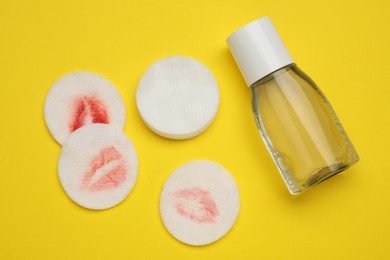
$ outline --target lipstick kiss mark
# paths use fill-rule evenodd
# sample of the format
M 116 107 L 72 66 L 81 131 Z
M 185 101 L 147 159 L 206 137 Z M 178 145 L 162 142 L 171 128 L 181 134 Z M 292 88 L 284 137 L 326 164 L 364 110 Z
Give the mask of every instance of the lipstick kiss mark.
M 104 103 L 100 100 L 95 97 L 91 96 L 82 96 L 82 97 L 75 99 L 73 106 L 74 111 L 71 122 L 70 121 L 69 128 L 70 132 L 74 131 L 88 123 L 98 123 L 109 124 L 109 119 L 107 109 Z
M 114 146 L 108 146 L 110 147 L 103 148 L 98 155 L 93 158 L 90 164 L 90 171 L 86 172 L 82 181 L 81 190 L 85 189 L 93 192 L 106 190 L 118 187 L 126 180 L 127 174 L 126 162 L 122 159 L 122 155 Z
M 172 194 L 177 200 L 174 205 L 178 214 L 198 223 L 215 223 L 216 218 L 219 214 L 216 204 L 211 195 L 209 191 L 200 188 L 194 187 L 195 188 L 184 189 L 178 190 Z

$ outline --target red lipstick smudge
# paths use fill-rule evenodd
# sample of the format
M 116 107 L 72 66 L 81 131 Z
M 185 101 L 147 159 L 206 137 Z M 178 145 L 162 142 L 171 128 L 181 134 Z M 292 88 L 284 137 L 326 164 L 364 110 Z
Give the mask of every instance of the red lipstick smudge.
M 73 132 L 87 123 L 87 120 L 93 123 L 98 123 L 109 124 L 109 119 L 107 109 L 104 103 L 100 100 L 95 97 L 91 96 L 83 96 L 76 99 L 75 98 L 73 106 L 74 111 L 71 122 L 70 121 L 69 128 L 70 132 Z
M 191 220 L 200 223 L 215 223 L 216 218 L 219 214 L 216 204 L 211 195 L 209 191 L 200 188 L 194 187 L 195 188 L 182 189 L 172 193 L 177 200 L 174 205 L 178 214 Z
M 122 154 L 113 146 L 108 146 L 110 147 L 103 148 L 98 155 L 93 158 L 90 164 L 91 167 L 89 171 L 85 173 L 82 183 L 81 190 L 86 189 L 93 192 L 106 190 L 118 187 L 126 180 L 127 175 L 127 171 L 125 162 L 122 158 Z M 103 171 L 103 175 L 97 178 L 94 178 L 98 170 Z M 106 166 L 106 169 L 102 168 Z

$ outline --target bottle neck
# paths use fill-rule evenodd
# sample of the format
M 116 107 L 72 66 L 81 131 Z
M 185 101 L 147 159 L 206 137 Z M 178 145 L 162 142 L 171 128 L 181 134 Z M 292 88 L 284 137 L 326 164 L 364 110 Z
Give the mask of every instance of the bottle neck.
M 297 67 L 295 63 L 291 63 L 291 64 L 285 66 L 275 71 L 260 79 L 251 85 L 250 88 L 255 88 L 277 77 L 282 74 L 286 73 L 289 69 L 290 70 Z

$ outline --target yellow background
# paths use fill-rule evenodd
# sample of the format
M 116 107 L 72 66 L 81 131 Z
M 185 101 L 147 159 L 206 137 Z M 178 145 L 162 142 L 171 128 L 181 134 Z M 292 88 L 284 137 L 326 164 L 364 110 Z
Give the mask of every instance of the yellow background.
M 389 171 L 390 123 L 390 42 L 389 1 L 364 1 L 263 0 L 245 1 L 166 1 L 156 0 L 98 1 L 94 0 L 40 1 L 0 0 L 0 86 L 1 90 L 0 181 L 0 259 L 293 259 L 390 259 L 390 175 Z M 298 196 L 289 195 L 258 134 L 250 109 L 249 93 L 225 44 L 226 37 L 243 25 L 266 15 L 270 16 L 298 65 L 315 80 L 331 102 L 361 158 L 360 162 L 345 172 Z M 139 177 L 134 189 L 125 201 L 112 209 L 101 211 L 86 210 L 73 203 L 62 190 L 57 173 L 57 161 L 61 148 L 50 135 L 44 123 L 43 108 L 45 96 L 53 83 L 66 73 L 85 70 L 101 74 L 115 84 L 124 99 L 127 111 L 126 133 L 136 145 L 140 163 Z M 142 123 L 135 104 L 135 91 L 141 75 L 154 61 L 170 55 L 185 55 L 194 57 L 210 68 L 219 83 L 221 101 L 218 115 L 209 129 L 198 137 L 184 141 L 173 141 L 157 136 Z M 193 159 L 207 159 L 220 163 L 234 176 L 241 193 L 241 212 L 235 225 L 225 237 L 211 245 L 203 247 L 191 247 L 176 241 L 165 229 L 159 217 L 159 195 L 164 182 L 171 172 L 180 165 Z

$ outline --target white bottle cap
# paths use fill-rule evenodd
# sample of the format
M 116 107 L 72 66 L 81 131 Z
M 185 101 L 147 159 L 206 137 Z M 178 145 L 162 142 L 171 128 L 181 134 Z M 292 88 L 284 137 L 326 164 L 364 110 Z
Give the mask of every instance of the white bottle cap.
M 235 60 L 248 86 L 250 86 L 257 81 L 271 73 L 287 65 L 294 63 L 294 62 L 271 21 L 267 16 L 250 23 L 236 31 L 228 37 L 226 41 Z

